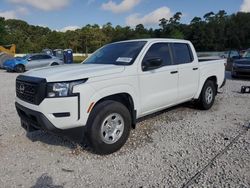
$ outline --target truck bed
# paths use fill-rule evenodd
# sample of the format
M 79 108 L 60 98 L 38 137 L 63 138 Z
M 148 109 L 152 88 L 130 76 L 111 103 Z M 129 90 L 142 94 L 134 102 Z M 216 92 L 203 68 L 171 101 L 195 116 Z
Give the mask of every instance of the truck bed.
M 223 60 L 221 57 L 217 56 L 208 56 L 206 57 L 198 57 L 198 61 L 200 62 L 209 61 L 219 60 Z

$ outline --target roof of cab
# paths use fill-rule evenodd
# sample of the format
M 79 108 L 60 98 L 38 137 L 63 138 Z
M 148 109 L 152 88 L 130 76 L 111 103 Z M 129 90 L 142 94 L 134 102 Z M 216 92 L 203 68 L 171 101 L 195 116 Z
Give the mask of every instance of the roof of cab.
M 144 39 L 137 39 L 127 40 L 115 42 L 114 43 L 129 42 L 143 41 L 150 42 L 161 42 L 159 41 L 166 42 L 186 42 L 186 43 L 191 41 L 181 39 L 177 39 L 165 38 L 146 38 Z

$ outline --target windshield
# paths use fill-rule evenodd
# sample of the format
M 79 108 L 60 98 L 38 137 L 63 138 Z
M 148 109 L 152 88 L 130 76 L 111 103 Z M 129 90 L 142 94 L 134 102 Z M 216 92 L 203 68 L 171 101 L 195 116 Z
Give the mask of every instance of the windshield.
M 146 41 L 130 41 L 132 42 L 127 42 L 115 43 L 106 45 L 98 50 L 83 62 L 85 64 L 106 64 L 125 65 L 131 65 L 135 60 L 139 53 L 146 43 Z
M 29 54 L 27 55 L 23 55 L 25 56 L 20 57 L 20 59 L 27 59 L 31 56 Z
M 20 58 L 24 59 L 27 59 L 29 57 L 26 55 Z
M 250 51 L 246 51 L 243 55 L 242 57 L 245 58 L 250 58 Z

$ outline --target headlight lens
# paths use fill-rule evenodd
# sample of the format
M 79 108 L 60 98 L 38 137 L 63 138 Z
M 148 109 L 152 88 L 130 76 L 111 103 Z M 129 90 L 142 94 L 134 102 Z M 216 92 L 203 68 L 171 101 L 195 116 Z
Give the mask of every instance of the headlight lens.
M 48 91 L 47 96 L 51 98 L 52 97 L 63 97 L 68 96 L 69 90 L 69 83 L 50 83 L 52 84 L 48 84 Z
M 87 79 L 82 79 L 84 80 L 80 80 L 69 82 L 64 82 L 52 83 L 48 83 L 47 86 L 47 96 L 48 98 L 59 97 L 65 97 L 73 95 L 73 87 L 77 85 L 81 84 L 87 81 Z

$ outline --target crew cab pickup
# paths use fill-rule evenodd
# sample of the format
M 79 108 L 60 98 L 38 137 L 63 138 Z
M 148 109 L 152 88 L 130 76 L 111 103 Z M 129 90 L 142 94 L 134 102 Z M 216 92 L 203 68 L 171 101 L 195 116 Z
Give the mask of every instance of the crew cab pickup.
M 81 64 L 69 65 L 61 65 L 53 67 L 32 70 L 18 76 L 16 80 L 16 108 L 21 120 L 21 124 L 27 131 L 44 130 L 53 133 L 66 135 L 77 140 L 84 140 L 95 153 L 100 154 L 110 154 L 120 149 L 125 143 L 128 138 L 131 128 L 135 128 L 136 120 L 139 118 L 181 103 L 189 101 L 193 101 L 202 109 L 207 110 L 211 108 L 214 102 L 218 89 L 224 85 L 225 69 L 225 60 L 215 60 L 199 62 L 194 48 L 191 42 L 185 40 L 167 39 L 139 39 L 119 42 L 108 44 L 98 50 L 94 53 Z

